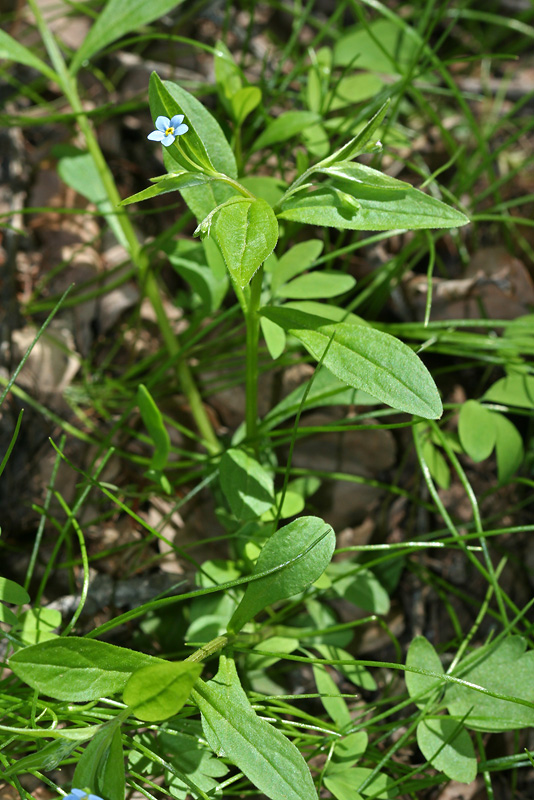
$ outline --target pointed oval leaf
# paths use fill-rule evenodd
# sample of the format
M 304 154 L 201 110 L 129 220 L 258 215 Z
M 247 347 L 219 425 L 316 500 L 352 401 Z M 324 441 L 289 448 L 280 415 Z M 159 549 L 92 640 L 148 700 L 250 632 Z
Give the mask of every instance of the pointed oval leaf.
M 250 583 L 229 624 L 229 630 L 237 631 L 258 613 L 271 604 L 299 593 L 313 583 L 324 571 L 330 562 L 335 546 L 335 534 L 332 528 L 320 518 L 311 516 L 300 518 L 278 530 L 267 540 L 260 553 L 253 571 L 253 575 L 281 566 L 279 570 Z
M 323 363 L 331 372 L 350 386 L 363 390 L 379 400 L 399 410 L 431 419 L 439 418 L 442 413 L 442 405 L 437 388 L 430 374 L 418 356 L 406 345 L 391 335 L 378 331 L 371 327 L 344 322 L 333 323 L 329 320 L 289 308 L 263 307 L 260 313 L 298 338 L 317 361 L 323 359 Z
M 233 513 L 239 520 L 246 520 L 255 519 L 271 507 L 274 501 L 274 486 L 272 477 L 258 461 L 240 449 L 232 448 L 222 456 L 219 469 L 221 487 Z
M 175 715 L 182 707 L 189 697 L 195 681 L 199 678 L 203 668 L 202 664 L 191 662 L 164 662 L 159 664 L 144 667 L 132 674 L 127 683 L 123 693 L 123 701 L 132 708 L 132 712 L 138 719 L 149 722 L 165 720 Z
M 468 400 L 461 406 L 458 424 L 458 431 L 461 444 L 467 454 L 476 462 L 482 461 L 489 457 L 496 443 L 495 414 L 475 400 Z
M 524 408 L 534 408 L 534 376 L 514 374 L 496 381 L 484 395 L 483 399 L 487 401 L 512 406 Z
M 28 592 L 19 584 L 7 578 L 0 577 L 0 600 L 18 605 L 21 605 L 29 602 L 30 598 Z
M 152 396 L 144 385 L 140 384 L 138 388 L 137 397 L 137 401 L 143 421 L 154 444 L 154 454 L 151 461 L 151 468 L 155 470 L 161 470 L 166 466 L 170 450 L 170 438 L 167 430 L 164 425 L 162 416 Z
M 496 437 L 496 451 L 499 483 L 505 483 L 510 480 L 521 465 L 524 457 L 524 451 L 522 437 L 514 424 L 503 415 L 497 412 L 493 412 Z
M 223 206 L 216 215 L 213 227 L 214 236 L 221 250 L 227 267 L 234 281 L 242 288 L 247 285 L 257 270 L 274 249 L 278 239 L 278 224 L 271 206 L 263 199 L 254 199 L 249 202 L 238 202 Z
M 9 660 L 10 669 L 22 680 L 42 693 L 58 699 L 74 702 L 94 700 L 123 690 L 132 673 L 144 666 L 161 663 L 160 659 L 131 650 L 95 640 L 74 637 L 70 638 L 59 638 L 27 647 L 15 653 Z
M 251 707 L 247 697 L 241 686 L 233 661 L 221 655 L 219 672 L 208 684 L 199 679 L 192 693 L 192 697 L 201 711 L 204 733 L 210 745 L 218 755 L 225 755 L 244 773 L 260 792 L 273 800 L 317 800 L 317 793 L 306 762 L 296 747 L 276 728 L 266 721 L 259 718 Z
M 304 128 L 320 121 L 320 115 L 314 112 L 294 110 L 286 112 L 270 122 L 267 127 L 254 143 L 252 150 L 253 152 L 268 146 L 285 141 L 300 134 Z
M 53 69 L 38 57 L 30 50 L 18 42 L 7 33 L 0 29 L 0 59 L 11 60 L 31 67 L 37 70 L 52 81 L 59 82 L 58 77 Z
M 297 244 L 285 252 L 274 266 L 272 270 L 272 274 L 271 287 L 274 292 L 282 285 L 310 267 L 317 259 L 322 251 L 324 245 L 322 241 L 318 239 L 311 239 Z
M 113 721 L 101 729 L 94 737 L 84 751 L 76 767 L 73 778 L 73 786 L 91 787 L 92 791 L 107 800 L 123 800 L 125 795 L 125 780 L 124 757 L 121 737 L 120 726 L 117 722 Z
M 441 676 L 444 671 L 439 657 L 431 643 L 424 636 L 416 636 L 410 644 L 407 655 L 406 666 L 424 670 Z M 410 697 L 418 697 L 415 704 L 420 708 L 424 707 L 433 694 L 436 698 L 443 685 L 438 678 L 407 671 L 404 676 Z
M 276 292 L 277 296 L 289 299 L 305 299 L 328 298 L 335 297 L 351 290 L 356 284 L 354 277 L 342 273 L 323 270 L 299 276 L 287 283 L 284 283 Z
M 446 775 L 452 780 L 464 783 L 470 783 L 475 779 L 477 772 L 477 761 L 473 744 L 469 735 L 462 724 L 446 716 L 433 719 L 423 719 L 417 727 L 417 739 L 418 745 L 425 758 L 431 763 L 433 767 Z

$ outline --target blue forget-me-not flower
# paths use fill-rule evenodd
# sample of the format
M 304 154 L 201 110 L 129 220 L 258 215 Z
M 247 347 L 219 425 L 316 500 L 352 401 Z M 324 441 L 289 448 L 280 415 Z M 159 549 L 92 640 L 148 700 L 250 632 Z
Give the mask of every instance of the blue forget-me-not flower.
M 161 142 L 164 146 L 168 147 L 175 141 L 176 137 L 185 134 L 189 129 L 187 125 L 183 123 L 184 115 L 179 114 L 174 116 L 170 119 L 165 116 L 158 116 L 155 122 L 156 130 L 150 133 L 147 138 L 150 140 Z
M 103 800 L 98 795 L 91 794 L 87 791 L 79 789 L 74 788 L 63 800 Z

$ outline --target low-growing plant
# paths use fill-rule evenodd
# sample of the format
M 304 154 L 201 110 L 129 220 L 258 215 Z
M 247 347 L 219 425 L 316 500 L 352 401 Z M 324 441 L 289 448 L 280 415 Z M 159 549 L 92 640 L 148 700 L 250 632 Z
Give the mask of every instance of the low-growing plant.
M 165 173 L 152 178 L 152 185 L 122 201 L 81 101 L 76 75 L 86 61 L 124 35 L 170 11 L 177 3 L 109 0 L 79 51 L 66 60 L 34 0 L 29 0 L 51 64 L 0 31 L 0 53 L 33 68 L 62 88 L 85 140 L 85 149 L 58 149 L 58 171 L 64 181 L 93 203 L 128 254 L 143 295 L 151 302 L 167 358 L 128 375 L 127 407 L 112 434 L 96 442 L 105 458 L 86 473 L 66 457 L 64 443 L 52 442 L 58 458 L 79 472 L 81 480 L 74 506 L 65 501 L 53 475 L 25 585 L 0 578 L 0 618 L 5 645 L 4 670 L 0 683 L 0 776 L 26 798 L 25 776 L 32 775 L 71 800 L 123 800 L 125 793 L 156 797 L 266 796 L 275 800 L 311 800 L 327 792 L 338 800 L 411 796 L 446 779 L 468 783 L 503 766 L 487 758 L 482 733 L 516 731 L 533 725 L 532 654 L 526 607 L 519 609 L 498 584 L 504 561 L 495 568 L 486 540 L 504 531 L 486 529 L 459 455 L 481 462 L 495 451 L 499 483 L 512 481 L 524 459 L 522 436 L 507 414 L 533 409 L 534 391 L 527 361 L 533 344 L 530 319 L 508 323 L 499 343 L 437 323 L 394 325 L 353 313 L 361 300 L 354 277 L 335 265 L 335 255 L 362 245 L 345 238 L 343 232 L 456 231 L 469 222 L 452 195 L 430 177 L 431 194 L 370 165 L 379 154 L 402 95 L 375 80 L 364 115 L 343 114 L 344 97 L 355 91 L 345 46 L 313 48 L 304 68 L 306 109 L 287 109 L 271 120 L 264 109 L 265 87 L 252 85 L 222 40 L 213 50 L 216 91 L 223 121 L 180 84 L 152 74 L 147 95 L 153 127 L 146 150 L 161 143 Z M 131 411 L 138 412 L 152 455 L 137 462 L 145 467 L 143 498 L 158 494 L 174 499 L 180 486 L 192 486 L 184 501 L 209 487 L 229 557 L 196 563 L 185 548 L 176 551 L 196 565 L 195 589 L 180 585 L 85 632 L 78 623 L 88 594 L 89 562 L 79 512 L 92 488 L 141 525 L 150 539 L 166 538 L 131 507 L 121 491 L 101 478 L 116 429 L 127 426 Z M 292 460 L 302 413 L 327 404 L 357 409 L 340 429 L 411 426 L 426 493 L 445 530 L 427 531 L 416 541 L 336 549 L 336 531 L 309 506 L 323 476 L 316 470 L 294 470 Z M 404 662 L 398 639 L 384 620 L 408 554 L 432 547 L 457 549 L 489 588 L 470 631 L 463 631 L 451 610 L 458 641 L 440 653 L 424 635 L 411 639 Z M 513 353 L 515 370 L 460 407 L 458 433 L 438 423 L 445 411 L 436 382 L 425 363 L 426 353 L 467 354 L 470 348 L 507 364 L 507 340 L 523 337 Z M 29 593 L 35 559 L 53 495 L 65 514 L 52 562 L 64 540 L 78 542 L 83 577 L 77 610 L 65 625 L 59 611 L 40 603 L 51 565 L 35 599 Z M 240 426 L 219 436 L 190 356 L 216 360 L 222 353 L 208 336 L 224 335 L 227 318 L 243 349 L 246 410 Z M 186 215 L 146 244 L 139 239 L 126 207 L 177 191 L 197 223 L 193 239 L 178 235 Z M 157 269 L 162 253 L 189 288 L 190 328 L 178 339 L 166 313 Z M 157 397 L 162 384 L 171 373 L 185 396 L 195 425 L 191 450 L 173 449 L 170 421 Z M 313 373 L 297 389 L 260 414 L 260 375 L 298 361 L 313 364 Z M 379 619 L 396 652 L 397 661 L 361 660 L 353 649 L 355 630 Z M 427 40 L 404 22 L 398 60 L 408 84 L 419 54 L 428 69 L 437 59 Z M 471 502 L 473 521 L 461 533 L 437 489 L 450 486 L 452 472 Z M 415 737 L 424 763 L 413 768 L 391 757 Z M 488 613 L 500 624 L 493 638 L 470 645 Z M 335 611 L 338 600 L 350 605 L 353 617 L 343 623 Z M 371 703 L 359 703 L 353 686 L 372 699 L 380 685 L 385 694 Z M 391 14 L 382 8 L 381 35 L 391 37 Z M 119 628 L 130 635 L 120 646 L 104 640 Z M 308 668 L 304 689 L 286 673 Z M 354 34 L 377 44 L 372 28 L 364 25 Z M 66 769 L 73 789 L 69 795 L 55 770 Z M 285 147 L 300 135 L 307 146 L 294 153 Z M 389 283 L 407 267 L 370 279 Z M 287 89 L 287 81 L 277 73 L 276 93 Z M 506 766 L 529 763 L 517 752 Z M 321 256 L 334 231 L 341 238 Z M 16 444 L 18 426 L 2 467 Z M 444 406 L 448 423 L 456 406 Z M 407 694 L 396 678 L 404 673 Z M 435 584 L 446 596 L 451 586 Z

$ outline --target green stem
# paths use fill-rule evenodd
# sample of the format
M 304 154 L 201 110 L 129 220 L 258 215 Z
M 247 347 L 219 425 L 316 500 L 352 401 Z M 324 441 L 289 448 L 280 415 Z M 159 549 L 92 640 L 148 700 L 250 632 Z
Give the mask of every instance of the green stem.
M 80 100 L 75 79 L 68 73 L 64 60 L 55 40 L 44 20 L 35 0 L 29 0 L 43 39 L 60 80 L 64 92 L 77 116 L 78 123 L 103 184 L 112 207 L 117 208 L 121 200 L 114 180 L 99 145 L 92 124 L 84 112 Z M 164 342 L 171 356 L 180 352 L 179 342 L 170 324 L 162 303 L 160 290 L 154 276 L 150 271 L 148 257 L 141 247 L 129 218 L 123 209 L 118 209 L 117 218 L 132 260 L 138 269 L 141 283 L 153 307 Z M 214 454 L 220 451 L 220 445 L 187 362 L 181 358 L 176 365 L 177 377 L 189 403 L 193 417 L 209 453 Z
M 258 347 L 260 328 L 260 317 L 259 312 L 263 275 L 263 267 L 260 267 L 252 279 L 248 300 L 248 306 L 245 313 L 246 331 L 246 418 L 245 416 L 247 438 L 253 443 L 254 449 L 258 450 L 257 435 L 258 405 Z

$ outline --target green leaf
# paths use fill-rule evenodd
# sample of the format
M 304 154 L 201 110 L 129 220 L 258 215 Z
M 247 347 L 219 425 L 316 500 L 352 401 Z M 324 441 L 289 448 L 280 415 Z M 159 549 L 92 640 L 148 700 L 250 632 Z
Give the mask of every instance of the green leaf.
M 0 577 L 0 600 L 17 605 L 21 605 L 30 602 L 30 597 L 26 590 L 17 583 L 6 578 Z
M 278 239 L 278 225 L 271 207 L 266 201 L 259 199 L 244 200 L 223 206 L 215 215 L 213 226 L 213 233 L 233 280 L 242 288 L 247 285 L 257 270 L 274 249 Z
M 261 317 L 260 322 L 261 328 L 269 353 L 273 359 L 276 359 L 284 352 L 286 344 L 286 336 L 284 331 L 277 325 L 265 317 Z
M 191 785 L 207 793 L 216 787 L 218 783 L 214 778 L 223 777 L 228 773 L 228 767 L 221 761 L 216 758 L 212 752 L 203 742 L 202 728 L 200 721 L 184 720 L 167 723 L 166 730 L 159 734 L 158 739 L 162 753 L 175 768 L 173 772 L 169 770 L 166 774 L 166 788 L 172 796 L 184 800 L 191 797 Z M 176 768 L 187 778 L 188 784 L 176 774 Z M 180 726 L 180 730 L 174 730 L 168 726 L 173 725 Z
M 423 455 L 430 471 L 431 476 L 440 488 L 445 489 L 449 489 L 451 478 L 450 470 L 446 461 L 440 450 L 428 438 L 423 445 Z
M 184 170 L 180 173 L 173 173 L 149 187 L 121 201 L 120 206 L 124 206 L 139 202 L 167 193 L 202 185 L 214 180 L 213 177 L 199 173 L 188 172 Z
M 431 643 L 424 636 L 417 636 L 411 641 L 407 655 L 406 666 L 425 670 L 441 676 L 444 672 L 439 657 Z M 407 671 L 404 676 L 410 697 L 414 698 L 418 696 L 415 704 L 422 709 L 433 696 L 434 700 L 442 690 L 444 684 L 436 678 Z
M 355 685 L 372 692 L 377 690 L 377 684 L 371 673 L 364 667 L 359 664 L 350 653 L 338 646 L 324 643 L 315 643 L 314 647 L 321 655 L 325 659 L 351 662 L 353 663 L 336 664 L 333 666 L 340 672 L 351 682 Z
M 331 773 L 338 770 L 345 770 L 359 760 L 364 754 L 367 748 L 368 742 L 368 734 L 364 731 L 360 731 L 350 734 L 336 741 L 332 760 L 328 766 L 328 772 Z
M 266 128 L 254 143 L 252 150 L 254 152 L 261 149 L 287 140 L 301 134 L 304 128 L 320 121 L 320 115 L 314 112 L 297 110 L 285 112 L 270 122 Z
M 339 596 L 358 607 L 376 614 L 388 614 L 390 606 L 390 600 L 388 594 L 372 572 L 349 561 L 332 563 L 326 572 L 332 581 L 332 588 Z
M 384 86 L 384 82 L 383 78 L 375 74 L 359 72 L 342 78 L 337 82 L 327 98 L 328 106 L 330 110 L 335 110 L 353 106 L 375 97 Z
M 426 418 L 435 419 L 442 415 L 442 405 L 435 383 L 423 363 L 411 349 L 394 337 L 369 327 L 343 322 L 333 323 L 326 319 L 288 308 L 263 307 L 259 312 L 298 338 L 317 361 L 323 360 L 324 365 L 336 376 L 354 388 L 362 389 L 379 400 L 399 410 Z
M 445 716 L 432 719 L 423 719 L 417 727 L 417 739 L 418 745 L 426 760 L 430 762 L 435 769 L 443 773 L 452 780 L 464 783 L 471 783 L 475 779 L 477 772 L 477 761 L 473 744 L 469 735 L 462 724 Z
M 324 571 L 330 562 L 335 546 L 335 535 L 333 529 L 320 518 L 310 516 L 300 518 L 281 528 L 271 535 L 261 550 L 252 574 L 254 575 L 280 566 L 280 570 L 250 583 L 229 624 L 229 630 L 235 631 L 239 630 L 258 613 L 273 603 L 299 593 L 313 583 Z
M 73 778 L 73 785 L 79 787 L 91 787 L 91 791 L 108 800 L 124 800 L 125 792 L 125 778 L 124 759 L 120 728 L 120 723 L 113 719 L 97 733 L 85 749 L 83 754 L 77 763 Z
M 392 779 L 384 773 L 378 773 L 360 794 L 358 790 L 371 773 L 372 769 L 361 767 L 354 767 L 350 769 L 327 771 L 324 781 L 326 788 L 339 800 L 357 800 L 363 796 L 370 795 L 377 798 L 383 799 L 396 797 L 394 788 L 389 788 L 393 783 Z
M 28 685 L 42 693 L 57 699 L 73 702 L 90 701 L 122 691 L 132 673 L 144 666 L 161 663 L 160 659 L 131 650 L 95 640 L 72 637 L 73 638 L 59 638 L 30 646 L 18 651 L 10 658 L 9 665 L 13 672 Z
M 219 670 L 214 679 L 207 684 L 199 679 L 191 695 L 201 711 L 205 735 L 212 748 L 217 754 L 226 756 L 244 773 L 260 792 L 273 800 L 317 800 L 317 794 L 307 765 L 297 748 L 277 729 L 257 716 L 251 707 L 237 675 L 234 662 L 221 655 Z
M 75 54 L 70 65 L 70 72 L 74 75 L 83 64 L 87 60 L 113 42 L 132 31 L 137 31 L 143 26 L 163 16 L 180 5 L 183 0 L 151 0 L 147 4 L 146 0 L 108 0 L 104 9 L 98 16 L 94 24 L 79 49 Z
M 274 501 L 274 486 L 272 477 L 258 461 L 240 449 L 231 448 L 222 456 L 219 469 L 221 487 L 233 514 L 240 520 L 256 519 L 265 511 L 271 507 Z
M 216 83 L 223 101 L 232 98 L 242 87 L 243 83 L 241 75 L 241 71 L 235 62 L 231 53 L 225 44 L 220 39 L 215 43 L 214 70 Z
M 342 147 L 319 163 L 323 167 L 352 159 L 361 153 L 366 152 L 366 148 L 385 117 L 390 101 L 388 99 L 357 135 Z
M 331 177 L 335 176 L 332 184 L 323 185 L 307 193 L 300 191 L 291 194 L 281 205 L 280 218 L 314 225 L 356 230 L 374 230 L 448 228 L 463 226 L 469 222 L 468 218 L 460 212 L 431 196 L 427 195 L 408 184 L 389 177 L 365 165 L 346 162 L 341 170 L 338 165 L 327 168 Z
M 12 626 L 17 625 L 18 619 L 16 615 L 7 607 L 0 602 L 0 622 L 2 622 Z
M 499 483 L 503 484 L 509 481 L 517 471 L 523 462 L 524 454 L 523 444 L 521 436 L 514 424 L 501 414 L 493 411 L 496 440 L 496 448 L 497 466 Z
M 161 414 L 155 402 L 146 387 L 142 384 L 139 384 L 137 394 L 137 401 L 143 421 L 154 444 L 155 449 L 151 462 L 151 469 L 156 470 L 161 470 L 166 466 L 170 450 L 170 438 L 166 428 L 165 428 Z
M 0 29 L 0 60 L 4 59 L 14 61 L 32 67 L 54 82 L 58 82 L 58 76 L 52 68 L 39 58 L 30 50 L 15 40 L 7 33 Z
M 238 127 L 240 127 L 248 115 L 258 106 L 261 101 L 262 96 L 261 91 L 258 87 L 248 86 L 237 91 L 231 98 L 231 105 L 233 116 Z
M 178 239 L 166 244 L 163 248 L 167 255 L 172 266 L 183 279 L 187 281 L 200 300 L 202 305 L 201 312 L 204 317 L 220 308 L 228 289 L 229 279 L 225 265 L 217 245 L 209 239 L 204 239 L 202 243 L 184 239 Z
M 321 701 L 326 711 L 330 717 L 336 724 L 340 728 L 350 727 L 352 721 L 351 716 L 346 703 L 337 685 L 323 665 L 314 664 L 312 668 L 318 693 L 321 695 Z
M 478 462 L 485 460 L 491 454 L 496 442 L 496 434 L 495 415 L 488 409 L 475 400 L 468 400 L 461 406 L 458 423 L 458 431 L 461 444 L 465 451 L 473 461 Z
M 189 697 L 195 681 L 199 678 L 203 668 L 202 664 L 191 662 L 165 662 L 144 667 L 132 674 L 125 687 L 123 694 L 123 701 L 132 708 L 133 714 L 140 720 L 151 722 L 167 719 L 177 714 Z
M 122 213 L 113 208 L 109 200 L 100 174 L 90 153 L 69 145 L 61 145 L 53 148 L 53 153 L 58 159 L 57 171 L 63 181 L 70 187 L 94 204 L 98 210 L 105 218 L 118 242 L 128 249 L 128 244 L 118 218 L 118 213 Z
M 318 239 L 310 239 L 306 241 L 299 243 L 288 250 L 282 255 L 272 270 L 271 290 L 275 293 L 280 286 L 306 270 L 315 262 L 321 253 L 323 248 L 323 242 Z
M 53 633 L 54 629 L 58 628 L 61 624 L 62 619 L 60 610 L 41 607 L 37 608 L 32 608 L 20 615 L 19 620 L 19 628 L 18 635 L 25 645 L 30 645 L 56 638 L 57 634 Z
M 476 651 L 461 663 L 454 673 L 456 677 L 485 688 L 493 692 L 534 703 L 534 651 L 530 650 L 526 652 L 526 641 L 518 636 L 508 636 L 495 644 L 490 644 Z M 445 695 L 445 702 L 450 714 L 461 720 L 466 714 L 465 727 L 481 731 L 502 731 L 534 726 L 534 708 L 509 700 L 500 700 L 462 685 L 454 684 L 447 687 Z
M 334 297 L 349 291 L 355 286 L 356 280 L 350 275 L 343 274 L 338 272 L 323 270 L 299 276 L 293 280 L 280 286 L 276 293 L 279 297 L 291 299 L 304 299 L 327 298 Z
M 353 66 L 360 70 L 365 69 L 383 73 L 396 74 L 402 73 L 409 65 L 411 60 L 418 51 L 417 39 L 408 35 L 405 31 L 397 22 L 390 19 L 379 18 L 370 24 L 362 24 L 343 32 L 342 36 L 336 41 L 334 48 L 334 64 L 340 66 Z
M 499 380 L 494 383 L 483 396 L 484 400 L 505 405 L 523 408 L 534 408 L 534 376 L 526 375 L 513 374 Z
M 281 199 L 287 187 L 286 183 L 280 179 L 275 177 L 262 175 L 258 176 L 254 175 L 248 175 L 240 178 L 241 185 L 250 191 L 255 197 L 263 199 L 273 208 Z
M 79 746 L 79 741 L 66 741 L 61 739 L 58 739 L 46 744 L 33 753 L 15 761 L 6 769 L 2 768 L 2 777 L 26 774 L 35 770 L 50 771 L 56 768 L 64 759 L 68 758 L 74 749 Z

